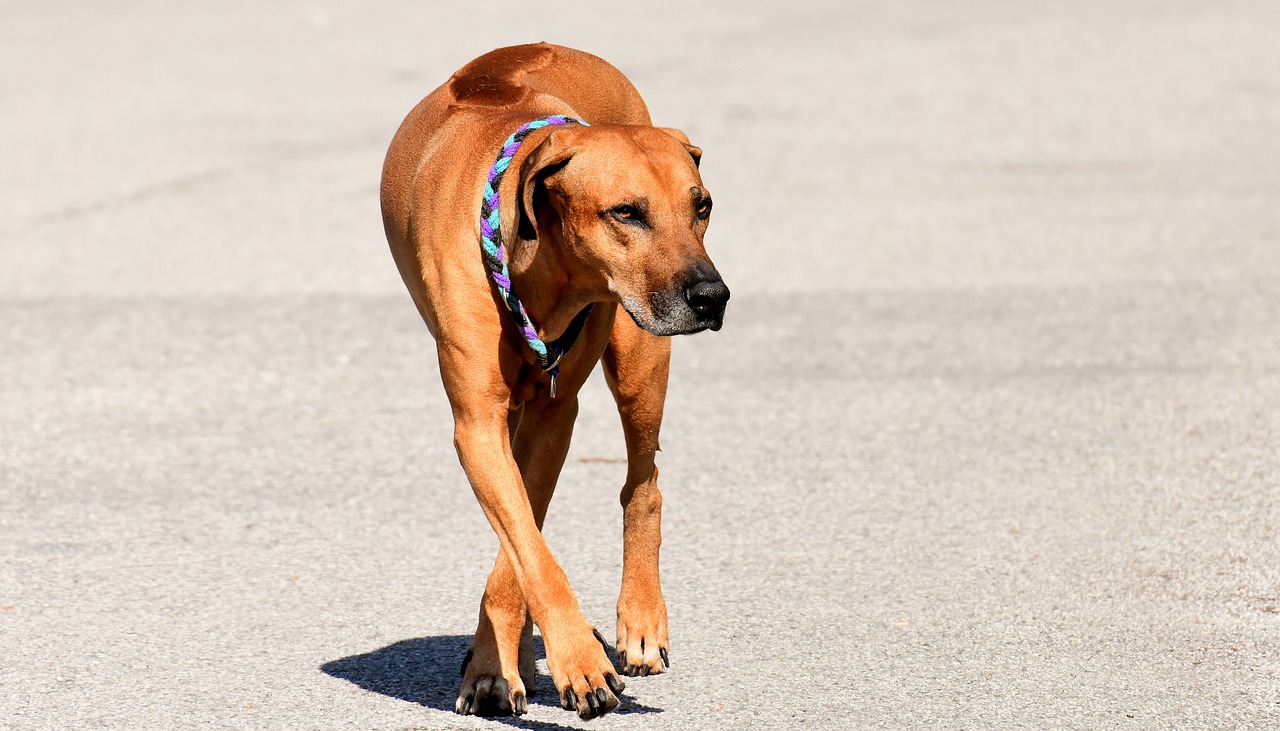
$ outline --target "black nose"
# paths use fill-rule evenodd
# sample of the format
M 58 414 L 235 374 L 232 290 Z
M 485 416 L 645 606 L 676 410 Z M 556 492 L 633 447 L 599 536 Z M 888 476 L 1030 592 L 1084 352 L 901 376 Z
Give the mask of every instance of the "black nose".
M 716 319 L 722 315 L 730 296 L 730 291 L 726 285 L 718 279 L 697 281 L 686 287 L 684 293 L 686 301 L 698 317 L 703 320 Z

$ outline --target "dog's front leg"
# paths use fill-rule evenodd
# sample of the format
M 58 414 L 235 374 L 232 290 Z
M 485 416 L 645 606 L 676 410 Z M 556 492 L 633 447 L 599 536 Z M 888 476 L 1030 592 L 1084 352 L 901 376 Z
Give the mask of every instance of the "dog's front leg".
M 535 623 L 542 629 L 548 664 L 563 705 L 585 718 L 594 718 L 618 706 L 614 691 L 623 687 L 594 631 L 583 616 L 566 577 L 544 541 L 517 466 L 508 436 L 507 404 L 468 396 L 488 390 L 483 388 L 449 389 L 455 415 L 455 445 L 461 462 L 476 495 L 501 544 L 501 549 Z M 519 682 L 518 670 L 507 681 L 510 688 Z M 516 668 L 515 662 L 502 662 L 505 677 L 507 668 Z
M 532 640 L 532 624 L 511 562 L 501 549 L 487 582 L 474 641 L 463 667 L 463 679 L 455 709 L 463 715 L 522 715 L 527 709 L 525 697 L 535 694 L 535 659 Z M 535 520 L 540 530 L 568 451 L 578 410 L 577 397 L 563 395 L 558 400 L 540 399 L 510 412 L 507 424 L 513 451 Z M 567 387 L 576 387 L 575 373 L 567 375 Z
M 657 483 L 658 473 L 655 460 L 669 374 L 670 340 L 644 333 L 624 314 L 616 318 L 612 335 L 602 361 L 607 381 L 618 405 L 628 452 L 628 475 L 620 496 L 624 521 L 623 579 L 617 606 L 617 649 L 621 673 L 631 676 L 662 673 L 669 665 L 667 612 L 659 580 L 659 550 L 661 542 L 662 496 Z

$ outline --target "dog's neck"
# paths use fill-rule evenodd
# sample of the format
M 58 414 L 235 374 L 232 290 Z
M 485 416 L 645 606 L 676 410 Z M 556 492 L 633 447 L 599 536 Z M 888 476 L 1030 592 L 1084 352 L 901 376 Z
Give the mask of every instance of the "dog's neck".
M 519 292 L 522 303 L 539 332 L 539 337 L 547 343 L 561 338 L 576 317 L 585 307 L 601 300 L 600 296 L 575 285 L 562 258 L 557 233 L 540 225 L 541 230 L 537 239 L 519 241 L 514 245 L 509 269 L 515 291 Z
M 490 170 L 480 210 L 480 230 L 485 263 L 506 305 L 511 311 L 522 336 L 538 356 L 540 365 L 552 375 L 552 398 L 555 393 L 556 362 L 572 344 L 573 338 L 559 348 L 552 347 L 555 341 L 573 326 L 574 318 L 592 303 L 574 285 L 572 274 L 562 266 L 559 247 L 547 246 L 549 238 L 535 230 L 533 240 L 522 240 L 516 220 L 521 203 L 518 186 L 502 186 L 507 169 L 521 170 L 527 157 L 555 125 L 586 123 L 564 115 L 550 115 L 524 124 L 508 137 Z M 501 233 L 503 218 L 509 234 Z

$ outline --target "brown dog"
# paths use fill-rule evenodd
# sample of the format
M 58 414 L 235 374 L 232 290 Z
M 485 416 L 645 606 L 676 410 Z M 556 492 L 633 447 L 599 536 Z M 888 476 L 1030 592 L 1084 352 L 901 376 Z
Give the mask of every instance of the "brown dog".
M 538 44 L 498 49 L 471 62 L 417 105 L 395 135 L 386 158 L 381 193 L 385 231 L 401 274 L 438 347 L 439 366 L 455 419 L 455 447 L 470 483 L 502 545 L 483 597 L 456 709 L 462 714 L 523 714 L 535 678 L 530 618 L 542 630 L 550 672 L 564 706 L 589 719 L 614 709 L 622 687 L 598 632 L 588 623 L 540 530 L 571 440 L 579 389 L 599 361 L 621 414 L 628 454 L 628 475 L 621 493 L 624 519 L 623 583 L 617 606 L 617 651 L 622 674 L 660 674 L 668 665 L 667 615 L 658 577 L 661 501 L 654 459 L 668 382 L 670 335 L 720 328 L 729 293 L 702 246 L 712 203 L 696 168 L 701 154 L 679 131 L 654 128 L 641 96 L 620 72 L 596 56 L 554 45 Z M 512 287 L 543 342 L 578 338 L 561 360 L 555 388 L 491 280 L 481 254 L 479 216 L 486 177 L 507 137 L 527 122 L 559 113 L 589 123 L 548 126 L 531 132 L 515 154 L 499 190 L 501 227 Z

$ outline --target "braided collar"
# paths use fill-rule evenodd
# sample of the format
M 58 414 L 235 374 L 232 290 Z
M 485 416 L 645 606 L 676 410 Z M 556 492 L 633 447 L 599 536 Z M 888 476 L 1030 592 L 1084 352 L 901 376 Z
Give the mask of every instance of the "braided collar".
M 524 124 L 508 137 L 490 170 L 484 190 L 480 213 L 480 228 L 483 259 L 506 307 L 510 311 L 523 338 L 536 355 L 540 366 L 549 374 L 551 382 L 550 396 L 556 398 L 556 385 L 559 372 L 558 364 L 575 342 L 592 308 L 590 305 L 577 315 L 561 338 L 551 343 L 545 343 L 539 338 L 535 327 L 521 302 L 513 290 L 507 263 L 507 253 L 502 242 L 499 202 L 499 188 L 506 171 L 519 147 L 532 131 L 548 126 L 574 123 L 589 127 L 584 121 L 562 115 L 550 115 Z

